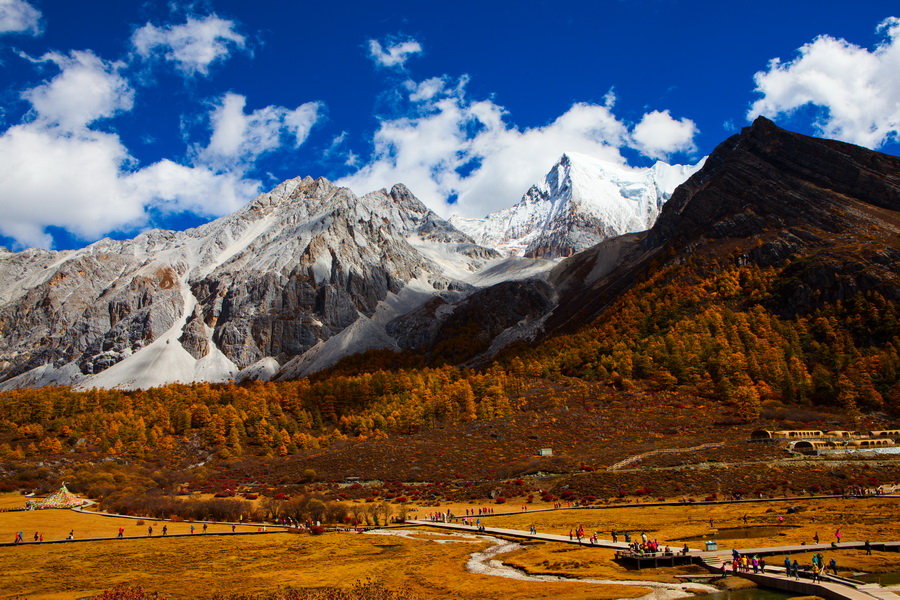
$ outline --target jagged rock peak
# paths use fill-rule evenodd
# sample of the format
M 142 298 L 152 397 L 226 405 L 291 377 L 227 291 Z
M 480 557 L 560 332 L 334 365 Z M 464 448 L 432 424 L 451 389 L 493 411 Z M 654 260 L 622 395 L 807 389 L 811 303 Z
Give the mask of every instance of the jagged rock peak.
M 451 218 L 451 223 L 469 234 L 480 244 L 493 247 L 508 255 L 550 258 L 570 255 L 594 245 L 605 239 L 629 232 L 648 229 L 675 188 L 702 165 L 669 165 L 660 161 L 650 168 L 637 168 L 610 162 L 575 152 L 565 152 L 553 166 L 541 182 L 531 186 L 515 206 L 490 214 L 482 219 Z
M 321 197 L 333 194 L 339 188 L 329 180 L 323 177 L 315 179 L 309 176 L 293 178 L 282 182 L 269 191 L 259 195 L 247 205 L 246 210 L 251 212 L 256 211 L 262 211 L 292 203 L 301 198 Z

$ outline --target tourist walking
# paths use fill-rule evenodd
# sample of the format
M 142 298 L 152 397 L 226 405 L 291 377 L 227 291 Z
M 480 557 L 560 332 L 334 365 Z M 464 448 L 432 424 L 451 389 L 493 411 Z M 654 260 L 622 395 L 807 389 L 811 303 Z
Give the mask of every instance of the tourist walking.
M 836 576 L 838 575 L 837 568 L 837 563 L 835 558 L 831 558 L 829 562 L 829 567 L 834 575 Z
M 147 534 L 148 536 L 152 536 L 153 532 L 153 528 L 151 524 L 147 529 Z
M 167 534 L 168 529 L 167 524 L 164 524 L 162 528 L 162 535 L 164 536 L 168 535 Z
M 795 559 L 792 564 L 792 569 L 794 578 L 798 580 L 799 580 L 800 576 L 800 566 L 797 560 Z
M 864 548 L 866 552 L 866 555 L 870 555 L 872 554 L 872 550 L 870 541 L 867 538 L 864 543 Z

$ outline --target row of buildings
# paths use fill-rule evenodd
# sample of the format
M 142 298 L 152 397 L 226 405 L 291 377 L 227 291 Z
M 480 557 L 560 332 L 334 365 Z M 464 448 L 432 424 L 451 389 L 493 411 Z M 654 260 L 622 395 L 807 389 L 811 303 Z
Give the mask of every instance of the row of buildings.
M 875 450 L 882 448 L 900 447 L 900 429 L 887 429 L 862 432 L 843 430 L 824 431 L 818 430 L 757 430 L 751 433 L 750 441 L 759 442 L 770 442 L 774 443 L 785 442 L 790 450 L 805 454 L 836 453 L 869 450 Z

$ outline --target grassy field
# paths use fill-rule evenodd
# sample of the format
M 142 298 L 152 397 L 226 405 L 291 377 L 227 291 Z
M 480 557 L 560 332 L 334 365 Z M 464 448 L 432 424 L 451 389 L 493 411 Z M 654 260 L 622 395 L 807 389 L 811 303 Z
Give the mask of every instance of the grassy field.
M 503 557 L 503 562 L 533 575 L 558 574 L 582 578 L 643 580 L 673 583 L 678 583 L 675 574 L 689 574 L 706 573 L 709 571 L 698 565 L 687 565 L 676 567 L 644 568 L 639 571 L 626 569 L 613 561 L 614 551 L 607 549 L 581 547 L 559 544 L 540 543 L 530 544 Z
M 23 530 L 27 541 L 35 530 L 43 532 L 46 540 L 63 538 L 73 528 L 78 538 L 115 536 L 119 526 L 126 528 L 126 537 L 144 538 L 67 544 L 34 544 L 0 548 L 0 598 L 24 597 L 33 600 L 71 600 L 88 597 L 123 582 L 158 591 L 174 598 L 207 599 L 219 593 L 268 591 L 287 586 L 309 588 L 329 586 L 349 587 L 356 581 L 372 578 L 392 589 L 406 588 L 424 600 L 441 598 L 523 600 L 552 596 L 557 600 L 601 600 L 636 597 L 648 592 L 646 588 L 621 585 L 598 585 L 569 582 L 530 582 L 469 573 L 464 568 L 470 554 L 486 546 L 482 543 L 438 543 L 454 540 L 444 532 L 425 529 L 418 539 L 345 533 L 314 536 L 281 533 L 262 536 L 206 536 L 198 533 L 192 538 L 146 539 L 146 526 L 152 523 L 158 535 L 163 522 L 148 520 L 140 527 L 135 520 L 57 510 L 0 513 L 0 541 L 11 541 L 15 531 Z M 540 531 L 563 533 L 580 524 L 588 531 L 631 530 L 672 542 L 681 537 L 710 534 L 731 527 L 753 526 L 776 526 L 779 514 L 785 518 L 780 534 L 721 542 L 720 547 L 766 546 L 810 542 L 815 531 L 826 542 L 840 525 L 844 540 L 900 540 L 897 499 L 877 498 L 860 500 L 817 500 L 717 506 L 656 507 L 568 510 L 486 518 L 487 525 L 525 529 L 534 522 Z M 504 562 L 533 574 L 553 574 L 606 579 L 637 579 L 672 582 L 676 573 L 690 572 L 696 567 L 629 571 L 612 561 L 612 551 L 536 542 L 501 557 Z M 834 554 L 842 568 L 875 572 L 896 570 L 897 555 L 877 552 L 867 558 L 862 551 L 842 551 Z M 188 533 L 189 523 L 169 523 L 169 533 Z M 0 496 L 0 506 L 6 506 L 22 496 Z M 799 513 L 786 514 L 788 505 L 802 507 Z M 229 531 L 230 527 L 212 525 L 209 531 Z M 808 555 L 796 555 L 801 562 L 809 561 Z M 772 557 L 770 565 L 782 560 Z
M 571 529 L 582 525 L 586 532 L 602 532 L 600 538 L 609 539 L 610 530 L 629 531 L 638 536 L 643 530 L 652 539 L 678 547 L 684 544 L 683 538 L 701 536 L 716 539 L 723 530 L 746 527 L 752 531 L 742 538 L 720 540 L 720 547 L 761 547 L 812 543 L 817 532 L 822 543 L 832 541 L 835 530 L 840 526 L 843 541 L 900 541 L 900 498 L 867 498 L 863 499 L 833 499 L 694 506 L 641 507 L 565 510 L 485 518 L 483 522 L 489 526 L 527 530 L 533 522 L 540 532 L 567 535 Z M 699 548 L 703 541 L 689 541 L 690 547 Z M 800 507 L 799 512 L 787 513 L 788 507 Z
M 328 586 L 349 587 L 355 581 L 373 577 L 392 589 L 407 588 L 423 599 L 453 598 L 527 600 L 552 594 L 558 600 L 598 600 L 633 597 L 646 593 L 647 589 L 628 586 L 604 586 L 575 583 L 533 583 L 467 573 L 463 567 L 469 553 L 483 546 L 468 544 L 439 544 L 432 541 L 352 534 L 333 534 L 317 537 L 289 534 L 276 534 L 265 536 L 176 538 L 118 542 L 87 542 L 74 545 L 34 545 L 0 549 L 0 597 L 11 598 L 21 595 L 32 600 L 57 600 L 81 598 L 126 581 L 176 598 L 205 599 L 218 593 L 267 591 L 287 586 L 310 588 Z

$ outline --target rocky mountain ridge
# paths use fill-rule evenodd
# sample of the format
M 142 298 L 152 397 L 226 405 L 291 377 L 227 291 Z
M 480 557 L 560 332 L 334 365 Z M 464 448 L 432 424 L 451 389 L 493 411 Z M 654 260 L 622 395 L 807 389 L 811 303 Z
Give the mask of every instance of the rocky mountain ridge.
M 56 252 L 33 249 L 0 255 L 0 372 L 4 388 L 51 383 L 104 387 L 146 387 L 171 381 L 228 380 L 247 368 L 256 376 L 272 376 L 284 364 L 361 320 L 373 316 L 387 299 L 398 311 L 436 294 L 457 292 L 473 287 L 463 280 L 498 255 L 493 250 L 481 247 L 424 206 L 402 184 L 358 198 L 324 179 L 298 178 L 284 182 L 235 213 L 184 232 L 152 230 L 124 242 L 105 239 L 75 251 Z
M 451 217 L 450 222 L 482 245 L 488 246 L 510 256 L 553 258 L 565 257 L 589 248 L 606 239 L 631 232 L 646 230 L 653 225 L 662 207 L 676 187 L 702 166 L 702 160 L 695 165 L 670 165 L 661 161 L 648 168 L 637 168 L 612 163 L 582 154 L 569 152 L 563 155 L 540 182 L 530 187 L 517 204 L 477 219 Z

